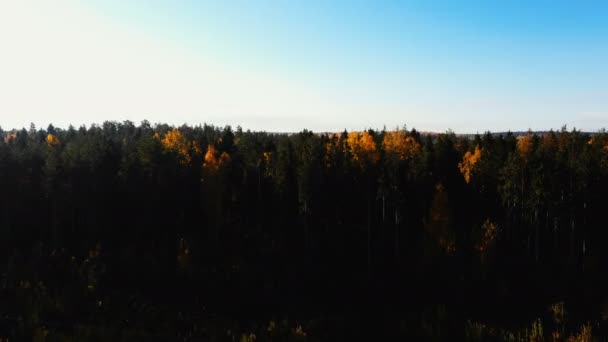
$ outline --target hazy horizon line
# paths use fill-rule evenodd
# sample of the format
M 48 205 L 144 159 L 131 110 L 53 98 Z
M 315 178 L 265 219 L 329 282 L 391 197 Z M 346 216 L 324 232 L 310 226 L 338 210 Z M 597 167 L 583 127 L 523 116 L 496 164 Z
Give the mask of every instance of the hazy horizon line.
M 422 134 L 442 134 L 453 133 L 457 135 L 472 135 L 489 133 L 493 134 L 512 133 L 523 133 L 527 132 L 538 133 L 543 133 L 552 131 L 557 132 L 564 130 L 569 131 L 574 131 L 591 134 L 592 133 L 600 133 L 606 130 L 606 127 L 600 127 L 593 131 L 580 129 L 575 126 L 571 128 L 566 124 L 558 128 L 554 127 L 539 129 L 534 129 L 530 128 L 522 129 L 493 130 L 475 131 L 458 131 L 448 128 L 444 130 L 422 129 L 404 124 L 391 127 L 387 125 L 383 125 L 379 127 L 364 126 L 358 129 L 350 129 L 346 128 L 335 130 L 317 130 L 305 127 L 298 130 L 278 130 L 252 129 L 240 124 L 226 123 L 213 123 L 205 122 L 176 124 L 167 122 L 152 122 L 145 119 L 138 122 L 128 120 L 106 120 L 100 123 L 95 122 L 89 123 L 58 125 L 51 123 L 47 125 L 31 122 L 29 127 L 24 126 L 20 128 L 15 127 L 6 128 L 0 123 L 0 129 L 7 132 L 31 129 L 31 124 L 38 130 L 47 130 L 49 126 L 53 126 L 54 129 L 67 130 L 71 127 L 75 129 L 79 129 L 84 126 L 86 130 L 94 126 L 101 127 L 106 123 L 122 124 L 131 123 L 137 127 L 141 127 L 145 122 L 152 127 L 164 125 L 175 128 L 186 126 L 191 127 L 197 127 L 210 126 L 216 128 L 224 128 L 229 127 L 234 130 L 242 129 L 243 131 L 260 132 L 275 134 L 296 134 L 305 131 L 321 134 L 327 133 L 356 132 L 360 132 L 369 130 L 378 131 L 393 131 L 405 129 L 409 131 L 414 130 Z

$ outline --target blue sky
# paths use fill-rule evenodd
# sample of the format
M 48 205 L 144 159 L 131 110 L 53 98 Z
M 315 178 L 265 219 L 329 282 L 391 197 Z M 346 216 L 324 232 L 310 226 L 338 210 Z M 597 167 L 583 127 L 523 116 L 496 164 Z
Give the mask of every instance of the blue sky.
M 560 128 L 564 124 L 593 132 L 608 125 L 608 4 L 600 2 L 567 1 L 440 1 L 97 1 L 81 2 L 65 0 L 56 2 L 7 2 L 0 4 L 0 41 L 5 42 L 0 59 L 0 88 L 0 125 L 5 128 L 53 123 L 60 126 L 99 123 L 105 120 L 123 120 L 197 124 L 202 122 L 271 131 L 297 131 L 307 128 L 319 131 L 407 126 L 422 130 L 470 132 Z

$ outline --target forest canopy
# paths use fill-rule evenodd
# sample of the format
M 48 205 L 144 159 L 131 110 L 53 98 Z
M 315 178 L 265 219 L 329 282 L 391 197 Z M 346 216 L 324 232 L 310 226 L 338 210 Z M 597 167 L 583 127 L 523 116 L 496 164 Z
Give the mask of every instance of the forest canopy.
M 608 262 L 606 220 L 608 184 L 608 132 L 587 133 L 568 129 L 538 133 L 433 134 L 403 129 L 332 133 L 301 132 L 290 134 L 245 131 L 238 127 L 152 125 L 145 121 L 138 125 L 127 121 L 80 127 L 0 131 L 0 248 L 3 296 L 16 299 L 2 308 L 6 327 L 0 330 L 6 336 L 51 333 L 67 335 L 61 321 L 79 325 L 81 334 L 94 334 L 95 326 L 126 324 L 126 330 L 146 336 L 192 332 L 206 309 L 227 317 L 273 317 L 284 314 L 301 320 L 286 323 L 287 333 L 304 338 L 337 337 L 315 324 L 301 324 L 317 315 L 372 319 L 373 312 L 412 321 L 407 311 L 421 312 L 440 303 L 460 325 L 481 315 L 498 325 L 506 315 L 522 311 L 522 318 L 532 320 L 549 305 L 565 301 L 593 307 L 593 313 L 608 309 L 606 266 Z M 269 319 L 276 330 L 280 324 L 269 318 L 264 328 L 231 328 L 233 333 L 272 334 Z M 407 326 L 396 333 L 427 336 L 422 324 L 394 322 L 394 327 Z M 153 309 L 122 307 L 120 302 L 144 304 Z M 598 318 L 571 311 L 579 322 Z M 443 310 L 429 309 L 428 314 L 442 321 Z M 464 330 L 445 328 L 442 337 Z M 563 338 L 567 331 L 556 326 Z M 226 331 L 206 333 L 226 335 Z

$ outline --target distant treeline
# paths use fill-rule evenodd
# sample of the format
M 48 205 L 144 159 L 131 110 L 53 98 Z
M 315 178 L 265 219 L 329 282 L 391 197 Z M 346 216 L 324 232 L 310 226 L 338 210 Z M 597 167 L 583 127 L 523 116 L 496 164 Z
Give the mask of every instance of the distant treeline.
M 1 335 L 22 339 L 45 335 L 89 337 L 109 331 L 131 332 L 125 340 L 179 337 L 182 341 L 198 336 L 269 339 L 278 331 L 284 316 L 284 339 L 339 340 L 364 333 L 441 338 L 465 336 L 465 327 L 477 322 L 516 329 L 546 314 L 548 305 L 565 302 L 575 324 L 608 319 L 608 224 L 608 132 L 590 134 L 568 129 L 516 136 L 512 133 L 457 136 L 453 133 L 428 135 L 408 129 L 315 134 L 306 130 L 296 134 L 253 132 L 231 127 L 150 125 L 146 120 L 140 124 L 111 122 L 83 127 L 0 131 L 0 199 Z M 553 324 L 562 337 L 579 327 Z M 548 339 L 552 333 L 547 327 L 543 333 Z

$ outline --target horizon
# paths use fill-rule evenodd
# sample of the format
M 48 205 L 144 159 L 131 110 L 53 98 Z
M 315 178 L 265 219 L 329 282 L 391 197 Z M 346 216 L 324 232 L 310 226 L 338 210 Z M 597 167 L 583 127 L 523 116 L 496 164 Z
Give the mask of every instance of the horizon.
M 315 134 L 337 134 L 345 131 L 350 132 L 361 132 L 371 130 L 378 132 L 388 132 L 397 131 L 405 129 L 408 131 L 414 130 L 421 134 L 426 134 L 435 135 L 452 133 L 456 135 L 466 136 L 473 135 L 482 135 L 487 133 L 494 134 L 505 134 L 509 133 L 518 134 L 529 132 L 535 134 L 542 133 L 566 131 L 571 132 L 575 131 L 580 133 L 589 134 L 605 133 L 606 128 L 602 127 L 592 131 L 580 129 L 576 127 L 569 127 L 565 124 L 558 128 L 554 128 L 534 130 L 530 129 L 495 131 L 490 130 L 471 132 L 463 132 L 455 131 L 449 128 L 444 131 L 436 131 L 420 129 L 406 124 L 388 128 L 385 124 L 383 127 L 364 127 L 357 129 L 345 129 L 330 131 L 317 131 L 304 127 L 300 130 L 288 131 L 273 131 L 261 129 L 262 130 L 253 129 L 239 125 L 223 124 L 217 124 L 206 122 L 191 124 L 186 123 L 178 124 L 173 124 L 166 122 L 152 122 L 145 119 L 138 123 L 128 120 L 121 121 L 111 120 L 106 120 L 102 122 L 95 122 L 88 124 L 82 124 L 78 125 L 68 124 L 67 126 L 55 125 L 52 122 L 45 126 L 39 126 L 32 122 L 27 126 L 7 128 L 0 124 L 0 130 L 7 132 L 13 132 L 23 130 L 29 130 L 33 124 L 37 131 L 46 130 L 51 126 L 55 129 L 66 131 L 71 128 L 76 129 L 84 128 L 89 129 L 93 127 L 101 127 L 107 122 L 118 124 L 123 124 L 129 122 L 137 127 L 141 127 L 145 122 L 154 128 L 163 125 L 167 125 L 173 128 L 179 128 L 184 126 L 193 127 L 201 127 L 205 125 L 220 129 L 228 127 L 235 131 L 240 128 L 243 131 L 260 132 L 272 134 L 296 134 L 305 131 L 309 131 Z
M 449 130 L 460 133 L 557 130 L 563 125 L 594 133 L 608 125 L 608 70 L 604 62 L 608 57 L 608 47 L 602 42 L 608 33 L 608 25 L 604 20 L 608 5 L 600 2 L 577 4 L 564 2 L 514 3 L 503 4 L 418 2 L 396 3 L 336 2 L 329 4 L 314 1 L 301 4 L 287 2 L 179 3 L 160 1 L 144 6 L 139 3 L 62 1 L 52 4 L 34 1 L 0 3 L 0 37 L 5 51 L 0 56 L 0 121 L 6 127 L 46 126 L 52 122 L 61 127 L 87 125 L 102 121 L 165 122 L 173 125 L 206 123 L 276 132 L 360 130 L 365 127 L 395 127 L 404 122 L 423 131 L 442 132 Z

